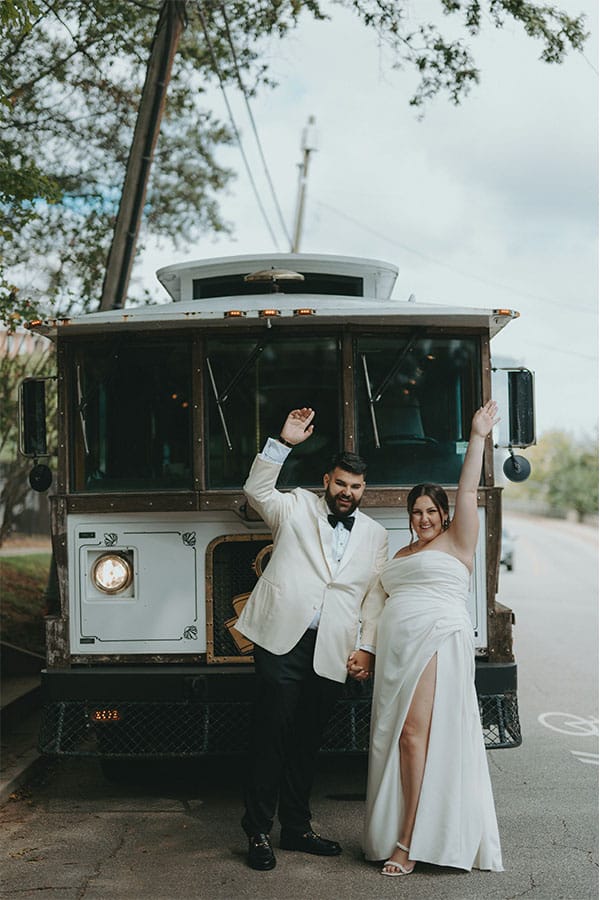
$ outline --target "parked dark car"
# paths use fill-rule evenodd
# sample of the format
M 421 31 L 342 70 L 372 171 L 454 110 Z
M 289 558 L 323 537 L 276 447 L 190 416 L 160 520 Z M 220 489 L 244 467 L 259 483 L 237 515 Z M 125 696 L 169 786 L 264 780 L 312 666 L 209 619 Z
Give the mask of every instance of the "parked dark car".
M 502 528 L 501 543 L 501 556 L 500 563 L 506 567 L 507 571 L 512 571 L 514 566 L 515 552 L 515 536 L 509 532 L 508 532 L 506 528 Z

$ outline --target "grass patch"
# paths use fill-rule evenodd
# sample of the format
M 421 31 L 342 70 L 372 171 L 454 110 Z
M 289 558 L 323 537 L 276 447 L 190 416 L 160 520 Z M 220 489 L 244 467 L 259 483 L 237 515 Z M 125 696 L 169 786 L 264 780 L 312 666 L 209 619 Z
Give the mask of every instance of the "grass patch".
M 2 599 L 0 610 L 0 623 L 2 640 L 31 651 L 45 655 L 45 633 L 43 617 L 46 613 L 44 594 L 47 585 L 51 554 L 47 553 L 30 554 L 0 557 L 0 584 Z

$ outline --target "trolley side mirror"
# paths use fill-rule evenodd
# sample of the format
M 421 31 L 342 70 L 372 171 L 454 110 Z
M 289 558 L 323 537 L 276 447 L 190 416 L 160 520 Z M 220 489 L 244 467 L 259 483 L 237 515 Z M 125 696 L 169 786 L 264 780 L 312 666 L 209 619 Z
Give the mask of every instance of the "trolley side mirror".
M 35 459 L 48 456 L 46 418 L 46 382 L 48 378 L 32 378 L 25 378 L 20 386 L 19 395 L 19 451 L 23 456 Z
M 19 420 L 19 451 L 24 456 L 33 459 L 34 464 L 29 476 L 30 487 L 37 492 L 46 492 L 52 483 L 52 473 L 48 466 L 38 462 L 39 457 L 49 457 L 47 437 L 46 408 L 46 381 L 55 381 L 55 376 L 48 376 L 39 378 L 31 377 L 24 379 L 19 388 L 18 416 Z
M 498 403 L 501 420 L 496 433 L 496 448 L 526 448 L 536 443 L 534 401 L 534 374 L 523 366 L 493 367 L 492 395 Z
M 534 387 L 534 374 L 524 367 L 493 367 L 493 395 L 499 404 L 500 420 L 495 447 L 508 449 L 509 457 L 504 461 L 503 470 L 505 476 L 509 481 L 520 482 L 527 480 L 531 471 L 531 466 L 526 457 L 515 455 L 513 448 L 525 448 L 535 444 Z
M 523 368 L 508 370 L 509 439 L 510 447 L 526 448 L 536 443 L 535 431 L 534 402 L 534 379 L 533 374 L 530 370 Z

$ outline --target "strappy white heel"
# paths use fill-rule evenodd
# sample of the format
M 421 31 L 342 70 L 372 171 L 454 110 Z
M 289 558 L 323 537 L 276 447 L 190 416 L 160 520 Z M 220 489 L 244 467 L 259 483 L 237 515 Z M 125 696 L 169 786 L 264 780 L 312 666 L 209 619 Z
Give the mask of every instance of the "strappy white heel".
M 412 867 L 408 868 L 397 862 L 390 859 L 385 862 L 381 872 L 382 875 L 390 877 L 394 877 L 403 876 L 411 874 L 414 870 L 416 863 L 413 863 Z M 403 850 L 407 853 L 409 853 L 409 848 L 397 841 L 396 845 L 398 848 Z M 386 867 L 392 867 L 396 871 L 386 871 Z

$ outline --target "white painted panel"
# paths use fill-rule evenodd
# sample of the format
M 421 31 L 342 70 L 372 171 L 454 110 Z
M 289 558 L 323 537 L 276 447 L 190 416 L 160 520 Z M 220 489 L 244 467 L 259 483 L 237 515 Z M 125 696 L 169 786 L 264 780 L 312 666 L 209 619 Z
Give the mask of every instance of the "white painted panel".
M 205 558 L 207 545 L 217 536 L 254 531 L 233 514 L 205 515 L 180 513 L 151 516 L 147 514 L 73 515 L 68 519 L 70 635 L 72 654 L 198 654 L 206 652 Z M 133 560 L 134 576 L 132 585 L 120 595 L 105 595 L 93 585 L 90 576 L 92 565 L 100 554 L 111 551 L 129 553 Z
M 173 530 L 154 531 L 152 526 L 141 532 L 130 526 L 115 526 L 116 541 L 113 546 L 99 550 L 97 546 L 81 545 L 79 549 L 80 593 L 80 637 L 93 637 L 96 643 L 111 643 L 152 642 L 158 645 L 197 641 L 199 621 L 196 548 L 195 534 L 186 542 L 181 531 Z M 131 552 L 134 562 L 134 578 L 130 589 L 121 595 L 107 595 L 95 587 L 91 579 L 91 569 L 98 556 L 107 551 Z

